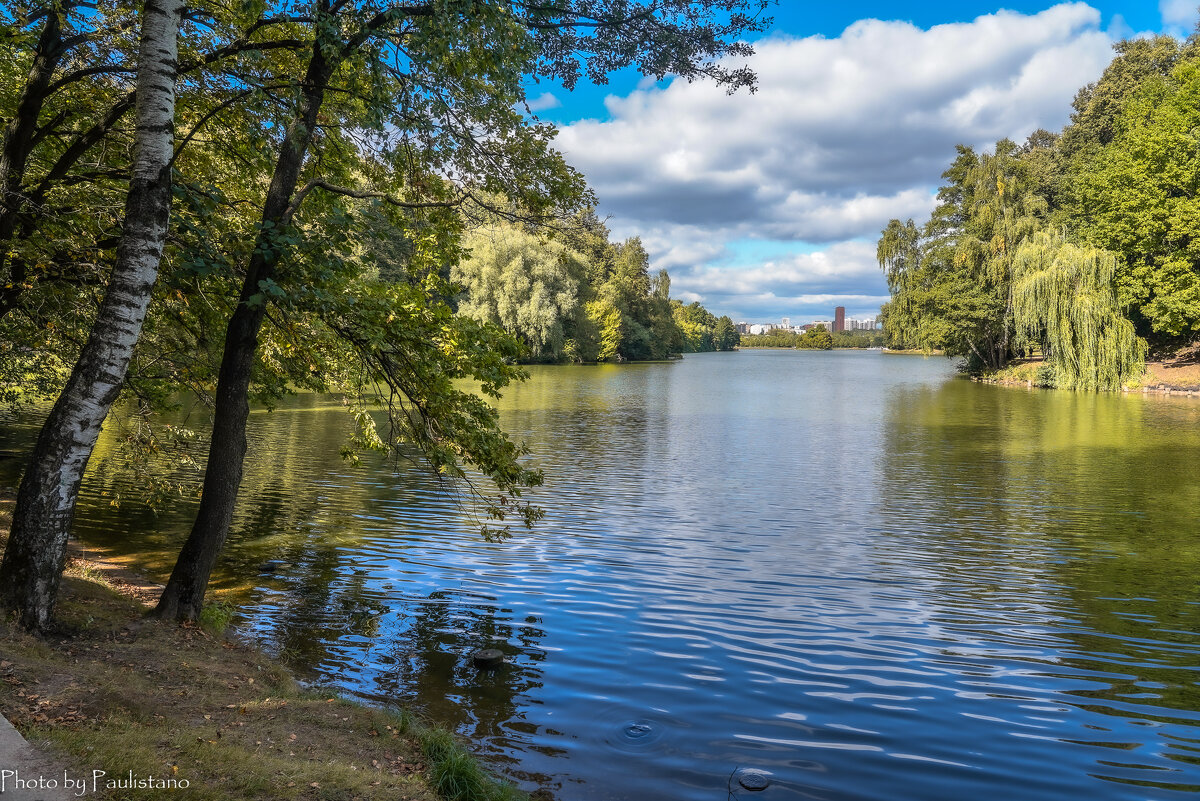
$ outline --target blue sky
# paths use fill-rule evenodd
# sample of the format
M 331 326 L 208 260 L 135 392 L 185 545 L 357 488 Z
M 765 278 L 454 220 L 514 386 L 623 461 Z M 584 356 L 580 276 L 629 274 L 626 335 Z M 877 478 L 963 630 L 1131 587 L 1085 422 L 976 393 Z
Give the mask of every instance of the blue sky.
M 641 236 L 656 266 L 670 270 L 673 296 L 703 302 L 712 312 L 750 321 L 827 319 L 838 304 L 852 317 L 874 316 L 887 291 L 873 257 L 876 234 L 891 217 L 926 217 L 940 176 L 959 142 L 984 147 L 1004 136 L 1022 139 L 1039 126 L 1057 131 L 1068 119 L 1071 98 L 1082 85 L 1097 78 L 1110 59 L 1112 42 L 1130 35 L 1163 32 L 1184 36 L 1194 28 L 1199 0 L 1120 3 L 1009 3 L 1003 6 L 972 0 L 902 5 L 882 2 L 803 3 L 781 0 L 771 30 L 756 39 L 756 53 L 749 62 L 759 76 L 759 92 L 731 97 L 711 85 L 666 81 L 654 86 L 633 73 L 615 74 L 606 86 L 581 85 L 572 93 L 547 83 L 529 88 L 537 116 L 561 127 L 558 143 L 570 163 L 585 172 L 616 237 Z

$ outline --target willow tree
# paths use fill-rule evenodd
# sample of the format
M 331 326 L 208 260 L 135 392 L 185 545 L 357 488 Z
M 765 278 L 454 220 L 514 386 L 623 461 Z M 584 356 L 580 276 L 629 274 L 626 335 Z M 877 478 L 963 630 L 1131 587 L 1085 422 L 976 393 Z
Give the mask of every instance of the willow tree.
M 975 166 L 968 171 L 966 178 L 970 188 L 970 205 L 965 225 L 958 238 L 955 260 L 968 268 L 972 277 L 1004 307 L 997 336 L 985 348 L 976 345 L 985 364 L 994 368 L 1002 367 L 1008 359 L 1012 348 L 1023 344 L 1012 340 L 1017 328 L 1014 323 L 1014 255 L 1021 244 L 1036 231 L 1046 213 L 1046 202 L 1033 189 L 1026 164 L 1022 161 L 1020 148 L 1010 139 L 997 141 L 994 152 L 981 154 Z
M 582 255 L 555 241 L 547 241 L 517 228 L 505 226 L 477 230 L 463 242 L 471 254 L 452 268 L 451 279 L 463 286 L 465 293 L 459 305 L 459 313 L 499 326 L 525 343 L 534 359 L 558 359 L 565 348 L 564 323 L 579 311 L 581 283 L 587 269 Z
M 1014 315 L 1017 328 L 1032 340 L 1039 340 L 1056 374 L 1058 387 L 1088 390 L 1116 390 L 1143 372 L 1147 344 L 1136 335 L 1133 324 L 1122 314 L 1113 287 L 1116 265 L 1115 254 L 1091 246 L 1069 243 L 1058 233 L 1041 231 L 1021 244 L 1014 254 Z
M 922 287 L 921 255 L 921 233 L 911 218 L 904 223 L 892 218 L 883 230 L 877 244 L 877 260 L 884 273 L 892 298 L 886 310 L 888 342 L 899 348 L 924 347 L 917 333 L 921 322 L 916 306 L 916 299 Z

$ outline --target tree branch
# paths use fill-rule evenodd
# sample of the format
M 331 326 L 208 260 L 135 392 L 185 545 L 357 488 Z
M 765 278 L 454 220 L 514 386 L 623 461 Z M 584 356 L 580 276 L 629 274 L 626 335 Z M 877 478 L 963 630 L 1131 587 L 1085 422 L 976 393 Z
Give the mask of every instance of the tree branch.
M 332 184 L 321 179 L 315 179 L 310 181 L 297 192 L 284 215 L 284 222 L 288 224 L 306 197 L 313 189 L 320 188 L 335 194 L 360 199 L 381 199 L 397 207 L 413 209 L 432 208 L 453 208 L 459 206 L 468 196 L 464 191 L 453 201 L 439 201 L 415 202 L 402 200 L 386 193 L 366 190 L 357 190 Z

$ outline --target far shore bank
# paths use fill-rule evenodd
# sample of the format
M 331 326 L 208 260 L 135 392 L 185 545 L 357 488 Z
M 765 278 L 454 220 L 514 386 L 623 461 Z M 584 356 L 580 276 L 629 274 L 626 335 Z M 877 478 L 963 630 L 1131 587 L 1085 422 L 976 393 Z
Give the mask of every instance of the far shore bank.
M 944 352 L 940 350 L 904 349 L 893 349 L 884 347 L 881 352 L 890 355 L 909 355 L 932 356 L 944 356 Z
M 518 801 L 528 796 L 489 776 L 450 733 L 420 724 L 407 711 L 372 708 L 324 688 L 304 688 L 285 667 L 249 645 L 226 638 L 224 631 L 233 608 L 217 602 L 203 625 L 181 625 L 146 618 L 159 587 L 122 565 L 89 556 L 81 559 L 77 548 L 65 573 L 56 616 L 58 631 L 41 639 L 27 634 L 9 620 L 0 621 L 0 712 L 52 763 L 71 776 L 92 777 L 95 770 L 126 783 L 131 771 L 135 787 L 98 785 L 88 798 L 160 799 L 171 793 L 160 783 L 172 781 L 194 800 L 245 798 L 273 801 L 353 799 L 368 801 Z M 15 493 L 0 487 L 0 549 L 7 540 Z

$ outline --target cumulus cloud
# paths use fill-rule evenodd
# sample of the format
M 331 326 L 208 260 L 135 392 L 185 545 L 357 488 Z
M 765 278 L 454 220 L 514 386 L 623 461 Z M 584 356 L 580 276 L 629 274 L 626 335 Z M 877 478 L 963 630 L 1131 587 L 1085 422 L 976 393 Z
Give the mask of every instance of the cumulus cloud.
M 545 92 L 537 97 L 529 99 L 526 104 L 531 112 L 538 112 L 553 109 L 562 106 L 561 100 L 556 96 L 549 92 Z
M 829 316 L 834 306 L 845 306 L 851 316 L 873 316 L 881 303 L 887 300 L 887 289 L 871 243 L 855 241 L 835 244 L 824 250 L 768 260 L 758 264 L 706 264 L 672 271 L 672 294 L 689 302 L 697 300 L 709 307 L 742 319 L 773 319 L 791 315 L 799 323 L 805 315 L 816 317 Z
M 1196 0 L 1160 0 L 1159 7 L 1164 26 L 1169 29 L 1173 28 L 1182 33 L 1190 32 L 1195 26 L 1200 15 Z
M 558 142 L 570 161 L 586 173 L 607 211 L 641 225 L 760 226 L 762 236 L 826 243 L 874 233 L 891 217 L 928 212 L 929 188 L 951 158 L 956 142 L 984 146 L 1004 136 L 1021 138 L 1039 127 L 1057 128 L 1067 120 L 1070 101 L 1079 87 L 1098 76 L 1111 56 L 1111 38 L 1099 29 L 1100 13 L 1082 3 L 1069 3 L 1029 16 L 1003 11 L 968 22 L 940 25 L 925 31 L 906 22 L 858 21 L 836 38 L 772 38 L 759 43 L 751 64 L 759 76 L 759 92 L 729 96 L 712 84 L 678 82 L 607 99 L 609 120 L 583 120 L 565 127 Z

